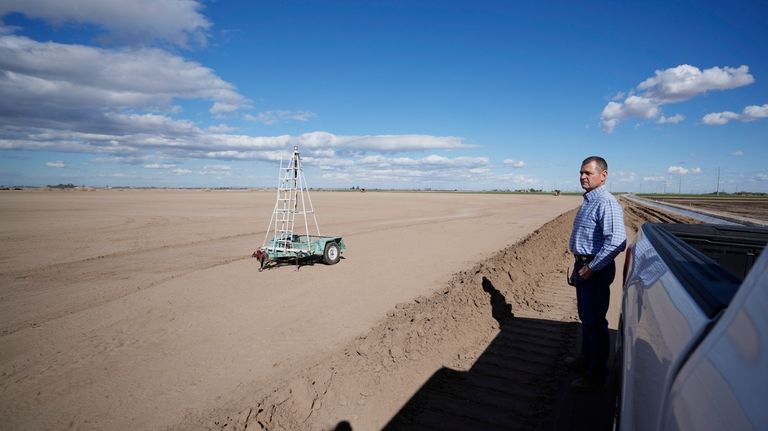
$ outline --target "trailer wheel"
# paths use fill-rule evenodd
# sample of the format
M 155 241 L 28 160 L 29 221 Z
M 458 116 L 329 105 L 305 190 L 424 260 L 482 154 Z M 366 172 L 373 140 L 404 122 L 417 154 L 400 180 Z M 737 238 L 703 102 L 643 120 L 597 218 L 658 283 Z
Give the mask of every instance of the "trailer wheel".
M 325 264 L 329 265 L 333 265 L 337 263 L 340 259 L 340 250 L 339 245 L 335 242 L 331 241 L 326 244 L 323 255 L 323 260 Z

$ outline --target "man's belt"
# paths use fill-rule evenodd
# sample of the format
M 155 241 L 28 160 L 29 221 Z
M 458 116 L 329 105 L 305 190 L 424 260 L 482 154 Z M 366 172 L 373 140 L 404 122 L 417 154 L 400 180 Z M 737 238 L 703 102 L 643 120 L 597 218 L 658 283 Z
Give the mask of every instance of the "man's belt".
M 594 258 L 596 256 L 590 255 L 574 255 L 576 261 L 579 262 L 583 263 L 587 263 L 591 262 Z

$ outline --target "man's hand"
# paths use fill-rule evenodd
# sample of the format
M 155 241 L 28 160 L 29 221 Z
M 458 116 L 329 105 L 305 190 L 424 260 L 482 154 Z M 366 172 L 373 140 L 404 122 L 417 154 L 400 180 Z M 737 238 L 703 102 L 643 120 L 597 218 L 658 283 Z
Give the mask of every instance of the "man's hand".
M 584 265 L 579 271 L 579 275 L 582 280 L 587 280 L 593 275 L 593 271 L 590 269 L 588 265 Z

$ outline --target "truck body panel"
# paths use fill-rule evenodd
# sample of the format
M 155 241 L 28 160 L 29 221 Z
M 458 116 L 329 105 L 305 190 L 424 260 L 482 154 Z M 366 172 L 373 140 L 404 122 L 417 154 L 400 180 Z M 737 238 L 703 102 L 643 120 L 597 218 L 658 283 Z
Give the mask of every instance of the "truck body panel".
M 669 411 L 665 418 L 663 430 L 700 430 L 715 429 L 768 430 L 768 330 L 768 283 L 765 278 L 768 273 L 768 254 L 755 265 L 734 298 L 728 309 L 681 370 L 671 390 L 669 401 Z
M 625 394 L 622 398 L 622 430 L 641 430 L 656 429 L 649 417 L 659 418 L 662 408 L 662 400 L 666 391 L 665 384 L 676 367 L 674 361 L 691 348 L 691 342 L 700 336 L 709 321 L 689 296 L 682 294 L 684 290 L 669 268 L 653 249 L 641 232 L 633 250 L 630 277 L 625 285 L 624 306 L 622 312 L 625 335 L 623 339 L 624 381 Z
M 716 423 L 741 424 L 764 424 L 761 418 L 768 409 L 744 412 L 755 407 L 748 400 L 768 398 L 768 333 L 768 299 L 759 300 L 768 290 L 768 253 L 757 260 L 768 239 L 768 229 L 705 225 L 645 224 L 631 250 L 625 282 L 620 340 L 622 366 L 620 392 L 620 430 L 717 429 Z M 764 371 L 758 372 L 748 363 L 749 352 L 753 352 L 751 361 Z M 745 301 L 751 290 L 757 291 L 757 299 Z M 768 429 L 764 426 L 744 426 L 748 429 Z M 742 279 L 746 273 L 750 274 L 742 287 Z M 763 316 L 753 316 L 761 307 Z M 760 305 L 745 306 L 753 302 Z

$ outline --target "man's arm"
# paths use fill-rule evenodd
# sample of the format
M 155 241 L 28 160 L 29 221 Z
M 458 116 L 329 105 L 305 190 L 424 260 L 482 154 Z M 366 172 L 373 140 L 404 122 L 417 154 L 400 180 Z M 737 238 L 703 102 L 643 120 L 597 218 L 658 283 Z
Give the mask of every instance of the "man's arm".
M 622 208 L 615 200 L 609 199 L 600 209 L 603 242 L 602 246 L 592 261 L 587 265 L 585 265 L 580 273 L 583 279 L 587 279 L 591 276 L 593 272 L 599 271 L 615 259 L 618 254 L 626 248 L 626 235 Z
M 626 248 L 626 235 L 622 208 L 615 199 L 608 199 L 602 213 L 603 245 L 591 263 L 588 265 L 592 271 L 598 271 L 615 259 L 618 254 Z

